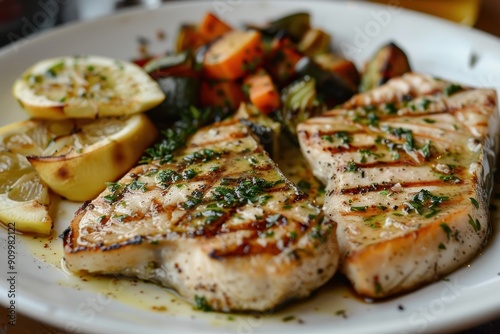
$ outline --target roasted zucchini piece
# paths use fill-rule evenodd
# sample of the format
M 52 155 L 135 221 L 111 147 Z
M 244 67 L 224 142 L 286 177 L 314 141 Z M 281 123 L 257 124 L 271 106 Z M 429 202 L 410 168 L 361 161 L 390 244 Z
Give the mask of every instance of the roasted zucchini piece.
M 372 59 L 367 62 L 364 72 L 362 76 L 360 90 L 363 91 L 367 91 L 386 83 L 389 79 L 403 75 L 403 74 L 412 71 L 407 57 L 404 51 L 392 42 L 379 49 Z
M 247 28 L 259 30 L 263 35 L 273 37 L 284 32 L 288 36 L 295 42 L 300 41 L 306 32 L 311 28 L 310 23 L 310 14 L 303 12 L 299 12 L 297 13 L 291 14 L 270 22 L 266 25 L 262 27 L 257 26 L 253 25 L 247 25 Z
M 296 128 L 298 124 L 314 116 L 321 114 L 327 107 L 317 99 L 316 81 L 313 77 L 306 76 L 301 79 L 294 82 L 282 90 L 282 108 L 277 112 L 276 117 L 282 124 L 287 133 L 291 134 L 291 139 L 297 144 L 297 133 Z
M 187 51 L 180 53 L 167 55 L 163 57 L 154 59 L 145 64 L 144 68 L 158 83 L 166 96 L 165 100 L 158 106 L 146 113 L 157 123 L 168 122 L 174 120 L 179 119 L 181 113 L 191 106 L 198 106 L 200 81 L 198 73 L 194 68 L 194 58 L 192 52 Z
M 338 75 L 348 83 L 353 90 L 356 90 L 360 83 L 360 75 L 354 63 L 353 62 L 333 53 L 326 53 L 322 54 L 319 54 L 313 57 L 314 61 L 319 65 L 325 70 L 332 71 Z
M 155 78 L 167 98 L 158 106 L 148 111 L 147 115 L 151 117 L 155 122 L 161 123 L 168 122 L 179 119 L 182 112 L 192 106 L 198 106 L 200 82 L 198 78 L 192 77 L 181 77 L 168 76 L 164 77 L 159 77 Z
M 302 76 L 309 76 L 315 79 L 318 98 L 322 101 L 329 107 L 333 107 L 350 99 L 357 91 L 345 80 L 341 76 L 334 72 L 324 69 L 309 57 L 304 57 L 296 64 L 295 69 L 298 74 Z
M 190 50 L 179 53 L 173 54 L 169 54 L 165 56 L 153 59 L 147 62 L 144 66 L 144 70 L 149 73 L 153 77 L 178 76 L 196 76 L 194 68 L 194 56 Z
M 329 52 L 330 49 L 331 39 L 330 35 L 322 30 L 320 29 L 314 28 L 308 30 L 302 38 L 298 44 L 298 49 L 306 55 L 311 56 Z

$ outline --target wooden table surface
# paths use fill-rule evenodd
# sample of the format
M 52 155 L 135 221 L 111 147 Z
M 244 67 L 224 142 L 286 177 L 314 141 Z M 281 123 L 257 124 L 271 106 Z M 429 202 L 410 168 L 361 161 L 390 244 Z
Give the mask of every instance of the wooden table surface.
M 498 37 L 500 37 L 500 0 L 482 0 L 481 8 L 478 21 L 474 28 L 482 30 Z M 6 327 L 0 325 L 0 334 L 30 334 L 34 333 L 41 334 L 62 334 L 64 332 L 50 326 L 41 323 L 23 316 L 22 314 L 18 314 L 17 323 L 15 327 Z M 500 333 L 500 318 L 495 321 L 467 331 L 461 334 L 495 334 Z M 0 310 L 0 324 L 4 324 L 4 319 L 6 319 L 6 310 L 2 307 Z M 500 291 L 493 291 L 491 292 L 500 295 Z M 499 316 L 500 314 L 500 310 L 498 310 Z M 5 331 L 2 329 L 8 329 Z M 2 1 L 0 0 L 0 5 Z M 498 42 L 500 43 L 500 38 Z

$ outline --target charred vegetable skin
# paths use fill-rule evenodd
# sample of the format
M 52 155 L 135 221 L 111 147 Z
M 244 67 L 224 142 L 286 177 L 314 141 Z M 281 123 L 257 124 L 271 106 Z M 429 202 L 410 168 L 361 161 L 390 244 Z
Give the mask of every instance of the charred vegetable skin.
M 395 43 L 389 43 L 389 44 L 379 49 L 372 59 L 367 63 L 362 78 L 360 89 L 362 92 L 370 90 L 384 84 L 392 78 L 401 76 L 406 73 L 411 72 L 411 68 L 407 57 L 403 50 L 398 47 Z

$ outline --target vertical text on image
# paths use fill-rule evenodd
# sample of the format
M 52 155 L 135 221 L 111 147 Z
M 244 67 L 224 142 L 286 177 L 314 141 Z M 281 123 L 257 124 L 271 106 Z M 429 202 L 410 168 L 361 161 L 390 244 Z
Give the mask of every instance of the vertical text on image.
M 6 279 L 8 283 L 7 295 L 9 303 L 7 307 L 7 318 L 9 326 L 15 326 L 16 322 L 16 281 L 17 277 L 16 266 L 16 228 L 15 223 L 10 222 L 8 225 L 7 257 L 7 264 Z

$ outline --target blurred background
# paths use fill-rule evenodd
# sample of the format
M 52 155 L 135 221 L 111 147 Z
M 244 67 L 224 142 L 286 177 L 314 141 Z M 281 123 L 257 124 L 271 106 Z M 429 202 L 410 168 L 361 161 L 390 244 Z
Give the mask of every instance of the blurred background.
M 42 31 L 61 24 L 77 20 L 86 20 L 110 14 L 119 9 L 133 6 L 154 7 L 170 0 L 0 0 L 0 47 L 35 32 Z M 370 0 L 373 2 L 395 4 L 445 18 L 450 20 L 486 31 L 500 37 L 500 0 Z M 359 1 L 357 0 L 331 0 L 335 1 Z

